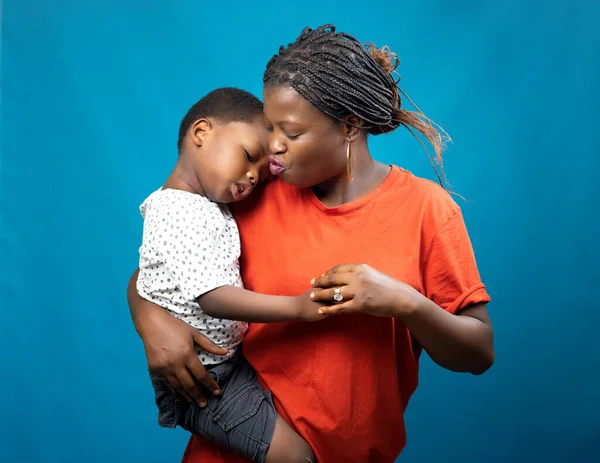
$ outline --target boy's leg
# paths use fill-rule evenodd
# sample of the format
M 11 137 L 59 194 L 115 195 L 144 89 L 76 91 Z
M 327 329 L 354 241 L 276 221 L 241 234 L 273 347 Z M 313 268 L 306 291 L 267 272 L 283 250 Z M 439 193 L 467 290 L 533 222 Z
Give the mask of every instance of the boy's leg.
M 267 453 L 265 463 L 314 463 L 315 461 L 313 453 L 311 449 L 301 436 L 296 433 L 279 414 L 277 414 L 274 435 Z
M 251 460 L 261 463 L 311 463 L 315 462 L 311 449 L 306 443 L 275 411 L 270 393 L 260 387 L 254 371 L 240 352 L 233 358 L 208 370 L 221 388 L 221 394 L 209 398 L 207 407 L 201 408 L 194 402 L 189 403 L 172 391 L 156 377 L 152 377 L 159 414 L 159 425 L 169 427 L 180 426 L 187 431 L 218 443 Z
M 219 444 L 250 460 L 265 463 L 267 452 L 275 431 L 276 421 L 276 413 L 270 393 L 261 388 L 255 373 L 240 351 L 233 358 L 207 370 L 214 378 L 221 390 L 220 395 L 210 397 L 207 406 L 201 410 L 195 402 L 191 402 L 181 417 L 180 426 L 189 431 Z
M 169 386 L 155 375 L 151 374 L 150 377 L 155 394 L 155 401 L 158 411 L 158 422 L 160 426 L 171 428 L 175 428 L 179 424 L 181 419 L 184 415 L 188 405 L 187 401 L 176 393 L 171 390 Z

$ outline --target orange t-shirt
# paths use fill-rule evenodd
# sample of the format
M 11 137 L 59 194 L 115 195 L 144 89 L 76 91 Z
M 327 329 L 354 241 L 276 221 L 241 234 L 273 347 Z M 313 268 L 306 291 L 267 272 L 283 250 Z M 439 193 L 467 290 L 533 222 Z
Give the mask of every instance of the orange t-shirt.
M 394 166 L 386 179 L 376 190 L 362 198 L 335 208 L 326 208 L 309 189 L 298 189 L 278 180 L 267 185 L 262 193 L 236 206 L 235 215 L 239 225 L 242 244 L 242 274 L 246 288 L 261 293 L 280 295 L 299 295 L 310 288 L 310 280 L 337 264 L 364 263 L 414 287 L 446 310 L 452 312 L 474 303 L 489 302 L 489 297 L 480 279 L 471 245 L 459 207 L 445 191 L 435 184 Z M 417 386 L 419 347 L 399 320 L 362 314 L 346 314 L 311 323 L 252 324 L 244 341 L 244 353 L 264 386 L 272 392 L 276 410 L 309 442 L 319 463 L 360 462 L 392 463 L 404 447 L 406 438 L 403 414 L 409 399 Z M 194 435 L 186 448 L 183 463 L 230 463 L 247 461 Z

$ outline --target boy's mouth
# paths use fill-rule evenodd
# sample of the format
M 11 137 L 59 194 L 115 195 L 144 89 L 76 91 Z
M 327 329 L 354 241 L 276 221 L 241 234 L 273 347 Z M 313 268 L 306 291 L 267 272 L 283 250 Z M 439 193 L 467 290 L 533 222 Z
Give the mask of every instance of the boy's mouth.
M 232 187 L 232 195 L 235 201 L 239 201 L 244 199 L 249 196 L 253 189 L 251 185 L 240 183 L 235 183 Z

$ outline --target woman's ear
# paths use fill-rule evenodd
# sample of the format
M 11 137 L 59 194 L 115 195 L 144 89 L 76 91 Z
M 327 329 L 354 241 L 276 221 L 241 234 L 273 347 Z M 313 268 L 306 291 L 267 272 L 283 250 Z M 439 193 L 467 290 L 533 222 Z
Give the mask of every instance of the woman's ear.
M 361 127 L 363 125 L 361 120 L 357 116 L 353 115 L 349 115 L 344 118 L 344 125 L 345 137 L 348 141 L 352 142 L 356 141 L 360 133 L 360 129 L 357 127 Z

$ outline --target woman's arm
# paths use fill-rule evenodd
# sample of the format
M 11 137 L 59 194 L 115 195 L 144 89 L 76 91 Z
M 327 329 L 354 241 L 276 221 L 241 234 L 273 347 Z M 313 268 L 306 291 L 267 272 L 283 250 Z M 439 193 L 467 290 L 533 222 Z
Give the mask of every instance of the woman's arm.
M 208 373 L 198 358 L 194 347 L 195 343 L 204 350 L 217 355 L 226 355 L 227 350 L 219 347 L 191 326 L 169 314 L 166 310 L 140 297 L 137 292 L 136 285 L 138 274 L 137 269 L 128 283 L 127 296 L 131 314 L 135 328 L 143 342 L 150 372 L 159 375 L 175 390 L 188 400 L 195 400 L 201 408 L 206 405 L 206 397 L 207 391 L 217 395 L 220 391 L 217 384 Z M 204 386 L 205 390 L 198 385 Z
M 449 313 L 422 295 L 421 301 L 415 304 L 415 309 L 409 314 L 398 317 L 406 326 L 428 354 L 437 364 L 449 370 L 460 372 L 469 372 L 477 375 L 482 374 L 490 368 L 494 362 L 495 356 L 493 341 L 493 331 L 487 310 L 486 304 L 477 304 L 466 308 L 456 314 Z M 402 307 L 396 306 L 399 313 L 403 312 Z
M 477 304 L 464 309 L 456 314 L 451 314 L 408 285 L 392 278 L 366 265 L 352 265 L 337 266 L 312 282 L 314 287 L 313 300 L 332 302 L 338 288 L 343 299 L 341 303 L 322 308 L 321 311 L 327 314 L 351 312 L 364 312 L 379 316 L 394 317 L 402 321 L 416 339 L 436 363 L 443 367 L 453 371 L 481 374 L 491 367 L 494 361 L 493 332 L 485 304 Z

